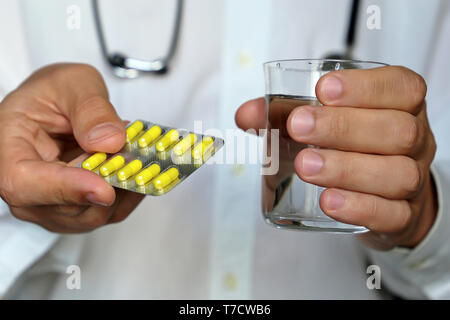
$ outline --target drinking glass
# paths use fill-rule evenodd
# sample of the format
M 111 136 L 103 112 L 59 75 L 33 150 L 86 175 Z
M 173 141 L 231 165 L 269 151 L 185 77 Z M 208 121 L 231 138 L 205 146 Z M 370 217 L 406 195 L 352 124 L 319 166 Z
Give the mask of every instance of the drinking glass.
M 325 60 L 321 59 L 311 60 L 298 59 L 300 60 L 283 60 L 264 63 L 267 119 L 266 127 L 264 156 L 267 161 L 263 164 L 262 187 L 262 211 L 266 222 L 279 228 L 283 228 L 340 233 L 362 233 L 368 231 L 365 227 L 341 223 L 325 215 L 319 204 L 320 195 L 324 188 L 302 181 L 294 171 L 294 159 L 303 148 L 315 146 L 301 144 L 291 139 L 288 134 L 286 127 L 287 118 L 293 109 L 302 105 L 311 105 L 321 107 L 315 93 L 315 88 L 318 81 L 323 75 L 331 71 L 347 69 L 367 69 L 386 66 L 382 63 L 347 60 Z

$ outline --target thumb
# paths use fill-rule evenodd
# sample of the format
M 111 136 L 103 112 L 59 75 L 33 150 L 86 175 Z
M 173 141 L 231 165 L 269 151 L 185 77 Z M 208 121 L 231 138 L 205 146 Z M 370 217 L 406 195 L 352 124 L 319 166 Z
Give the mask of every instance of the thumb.
M 80 146 L 87 152 L 92 152 L 99 151 L 109 153 L 113 153 L 118 151 L 122 148 L 126 141 L 126 130 L 124 125 L 109 101 L 107 88 L 101 75 L 94 67 L 83 64 L 55 64 L 46 67 L 34 73 L 25 84 L 25 86 L 33 86 L 35 82 L 39 83 L 40 92 L 45 92 L 47 97 L 56 102 L 57 106 L 68 119 L 70 122 L 74 136 Z
M 235 115 L 235 121 L 238 127 L 245 131 L 251 129 L 253 129 L 259 132 L 260 129 L 266 129 L 266 122 L 267 114 L 266 109 L 265 102 L 264 98 L 258 98 L 253 100 L 248 101 L 239 107 Z
M 87 152 L 99 152 L 114 153 L 120 150 L 126 142 L 126 131 L 124 123 L 119 117 L 110 102 L 105 98 L 98 95 L 86 99 L 72 108 L 70 112 L 70 118 L 75 138 L 80 146 Z

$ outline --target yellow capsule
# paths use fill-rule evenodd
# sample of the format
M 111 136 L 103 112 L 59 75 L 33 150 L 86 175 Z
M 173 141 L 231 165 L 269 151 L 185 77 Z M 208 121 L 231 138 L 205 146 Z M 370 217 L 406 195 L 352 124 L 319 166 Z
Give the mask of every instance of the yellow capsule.
M 179 175 L 179 172 L 177 168 L 173 167 L 162 173 L 153 180 L 153 184 L 155 188 L 155 189 L 160 190 L 164 189 L 166 187 L 171 183 L 177 179 Z
M 143 122 L 138 120 L 139 121 L 136 121 L 126 129 L 127 139 L 128 142 L 132 140 L 139 132 L 141 132 L 144 126 Z
M 160 127 L 155 125 L 144 133 L 139 139 L 138 143 L 141 148 L 145 148 L 157 138 L 160 136 L 162 131 Z
M 88 158 L 82 163 L 82 167 L 85 169 L 89 170 L 93 170 L 106 160 L 107 156 L 105 153 L 96 153 L 94 154 Z
M 118 172 L 117 175 L 118 180 L 122 181 L 126 180 L 131 176 L 137 173 L 141 169 L 143 165 L 142 162 L 138 159 L 134 159 L 136 160 L 131 161 Z
M 136 174 L 135 180 L 136 184 L 141 186 L 144 185 L 160 173 L 160 166 L 156 163 L 143 170 L 137 175 Z
M 102 166 L 100 168 L 100 172 L 102 176 L 107 176 L 111 174 L 122 167 L 124 165 L 125 161 L 124 157 L 120 155 L 117 155 L 111 159 Z
M 202 142 L 196 145 L 192 150 L 192 157 L 197 160 L 198 160 L 202 159 L 206 152 L 208 152 L 213 146 L 214 141 L 212 137 L 205 137 L 202 141 Z
M 197 140 L 197 136 L 193 133 L 191 133 L 185 137 L 179 142 L 175 145 L 173 151 L 176 155 L 180 156 L 188 150 L 191 146 L 195 144 Z
M 164 151 L 171 145 L 178 140 L 179 136 L 179 132 L 177 130 L 173 129 L 172 129 L 164 135 L 157 143 L 156 146 L 156 150 L 161 152 Z

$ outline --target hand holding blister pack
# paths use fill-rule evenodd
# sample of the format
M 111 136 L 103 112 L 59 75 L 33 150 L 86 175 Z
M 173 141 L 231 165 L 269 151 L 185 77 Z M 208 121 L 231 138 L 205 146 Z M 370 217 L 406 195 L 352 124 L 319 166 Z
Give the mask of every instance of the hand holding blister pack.
M 176 129 L 146 121 L 138 120 L 127 126 L 127 143 L 118 153 L 110 155 L 103 153 L 95 153 L 82 162 L 79 166 L 100 175 L 112 186 L 131 191 L 154 196 L 166 194 L 199 168 L 224 145 L 223 139 L 199 134 L 183 130 Z

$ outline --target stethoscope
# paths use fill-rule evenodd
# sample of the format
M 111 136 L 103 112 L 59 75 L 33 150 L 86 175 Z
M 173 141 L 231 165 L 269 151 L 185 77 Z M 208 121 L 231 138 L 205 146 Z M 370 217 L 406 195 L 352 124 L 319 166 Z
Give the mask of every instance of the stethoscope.
M 183 4 L 183 0 L 177 0 L 175 18 L 171 39 L 167 53 L 163 57 L 152 60 L 145 60 L 129 57 L 121 53 L 114 53 L 110 54 L 107 47 L 100 18 L 98 0 L 92 0 L 94 19 L 102 54 L 104 58 L 110 66 L 116 76 L 120 78 L 131 79 L 136 78 L 142 74 L 149 74 L 162 75 L 167 73 L 174 56 L 178 42 L 182 15 Z
M 360 0 L 353 0 L 351 8 L 350 17 L 346 36 L 345 43 L 345 51 L 341 53 L 337 52 L 328 54 L 323 58 L 327 59 L 348 60 L 353 60 L 353 51 L 356 34 L 356 27 L 357 23 L 359 6 L 360 4 Z
M 127 79 L 133 79 L 145 74 L 162 75 L 167 73 L 176 51 L 179 38 L 183 6 L 183 0 L 177 0 L 175 19 L 169 47 L 165 56 L 154 60 L 145 60 L 129 57 L 121 53 L 114 53 L 110 54 L 107 47 L 100 18 L 98 0 L 92 0 L 94 20 L 103 57 L 110 66 L 117 77 Z M 341 53 L 332 53 L 325 56 L 328 59 L 340 59 L 351 60 L 355 36 L 360 0 L 353 0 L 348 28 L 345 42 L 346 46 L 345 52 Z

